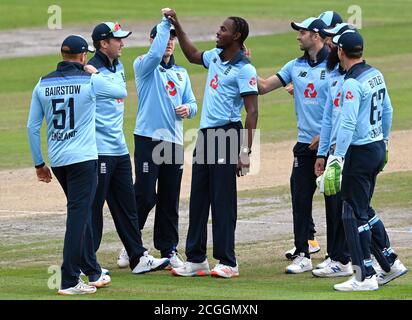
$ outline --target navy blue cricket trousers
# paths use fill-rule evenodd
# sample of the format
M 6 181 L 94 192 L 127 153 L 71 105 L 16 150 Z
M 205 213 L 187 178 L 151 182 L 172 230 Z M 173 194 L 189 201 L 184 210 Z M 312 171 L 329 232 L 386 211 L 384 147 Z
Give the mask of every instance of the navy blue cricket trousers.
M 152 138 L 134 135 L 135 147 L 134 157 L 135 167 L 135 197 L 140 227 L 141 231 L 144 227 L 149 213 L 155 205 L 154 232 L 153 237 L 155 249 L 160 250 L 162 257 L 169 257 L 172 251 L 176 251 L 179 239 L 178 232 L 179 206 L 180 189 L 183 170 L 183 157 L 184 153 L 183 146 L 166 141 L 152 140 Z
M 187 261 L 198 263 L 202 262 L 206 259 L 207 241 L 207 225 L 210 208 L 212 216 L 213 250 L 213 256 L 219 263 L 233 267 L 237 265 L 235 254 L 235 232 L 237 216 L 237 197 L 236 170 L 240 146 L 240 131 L 242 127 L 241 121 L 216 128 L 200 130 L 194 154 L 194 161 L 192 165 L 192 176 L 190 200 L 189 225 L 186 243 L 186 251 Z M 226 137 L 222 144 L 225 148 L 220 148 L 218 138 L 211 138 L 208 133 L 219 129 L 225 132 L 233 132 L 232 140 Z
M 304 253 L 309 258 L 307 239 L 312 239 L 315 232 L 312 214 L 312 205 L 314 193 L 316 189 L 316 176 L 314 173 L 314 167 L 317 157 L 317 150 L 309 150 L 309 144 L 297 142 L 293 149 L 294 159 L 290 183 L 292 202 L 295 246 L 296 248 L 295 254 Z M 334 229 L 332 221 L 338 221 L 341 216 L 341 211 L 338 197 L 329 197 L 325 196 L 325 202 L 327 222 L 328 226 L 327 248 L 328 254 L 337 250 L 334 247 L 334 235 L 331 231 Z
M 96 190 L 97 182 L 97 159 L 83 162 L 60 167 L 52 167 L 53 172 L 63 189 L 67 199 L 67 212 L 66 229 L 64 241 L 63 256 L 61 289 L 66 289 L 75 286 L 79 282 L 80 270 L 89 276 L 89 281 L 95 281 L 101 276 L 101 268 L 97 262 L 94 247 L 91 223 L 92 215 L 92 205 Z
M 111 214 L 118 234 L 128 254 L 130 263 L 130 268 L 133 270 L 138 263 L 140 258 L 147 249 L 143 247 L 141 233 L 139 227 L 139 222 L 135 200 L 131 163 L 129 154 L 119 156 L 105 156 L 99 155 L 98 164 L 98 184 L 96 194 L 93 205 L 93 228 L 94 246 L 96 253 L 99 248 L 101 242 L 103 230 L 103 209 L 104 203 L 106 200 Z
M 352 265 L 360 267 L 362 274 L 362 278 L 374 273 L 373 269 L 371 265 L 364 265 L 365 261 L 370 261 L 371 231 L 367 221 L 375 214 L 370 205 L 376 181 L 376 177 L 381 170 L 385 159 L 385 145 L 383 141 L 380 141 L 358 146 L 351 145 L 346 153 L 344 166 L 342 174 L 342 188 L 341 186 L 342 199 L 348 206 L 353 213 L 353 218 L 347 213 L 343 215 L 345 231 L 352 260 Z M 358 227 L 361 227 L 361 232 L 358 231 Z M 356 219 L 352 222 L 348 220 Z

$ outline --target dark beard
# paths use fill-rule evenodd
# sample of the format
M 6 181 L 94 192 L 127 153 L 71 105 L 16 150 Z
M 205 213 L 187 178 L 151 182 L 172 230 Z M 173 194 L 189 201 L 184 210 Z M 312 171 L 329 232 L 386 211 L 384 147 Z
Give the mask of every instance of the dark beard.
M 335 48 L 331 49 L 328 55 L 327 62 L 327 70 L 330 71 L 334 70 L 336 66 L 337 65 L 338 65 L 340 61 L 338 55 L 338 49 L 336 46 Z

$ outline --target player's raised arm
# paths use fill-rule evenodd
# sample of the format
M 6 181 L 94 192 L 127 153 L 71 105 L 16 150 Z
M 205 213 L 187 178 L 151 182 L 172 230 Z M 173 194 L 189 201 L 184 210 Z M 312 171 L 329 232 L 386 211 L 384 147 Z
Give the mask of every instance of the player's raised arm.
M 170 21 L 174 25 L 179 42 L 181 48 L 188 61 L 195 64 L 202 64 L 202 52 L 200 52 L 189 38 L 183 29 L 177 17 L 176 12 L 172 9 L 168 10 L 170 11 L 165 11 L 164 14 Z
M 266 79 L 265 79 L 261 77 L 258 77 L 258 86 L 259 94 L 262 95 L 279 88 L 283 86 L 283 84 L 279 77 L 277 75 L 273 75 Z

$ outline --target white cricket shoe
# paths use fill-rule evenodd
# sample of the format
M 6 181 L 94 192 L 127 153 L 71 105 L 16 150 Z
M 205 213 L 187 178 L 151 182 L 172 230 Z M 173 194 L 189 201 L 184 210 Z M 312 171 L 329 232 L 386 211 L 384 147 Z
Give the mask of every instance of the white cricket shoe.
M 65 289 L 59 289 L 58 292 L 59 295 L 75 295 L 88 294 L 92 294 L 96 292 L 96 287 L 85 284 L 80 278 L 79 281 L 77 285 L 76 286 Z
M 391 268 L 389 272 L 385 272 L 385 271 L 381 269 L 377 276 L 377 281 L 379 285 L 384 285 L 393 280 L 407 273 L 408 270 L 402 263 L 399 259 L 396 259 Z
M 312 270 L 312 263 L 310 258 L 306 258 L 302 252 L 300 255 L 295 257 L 292 263 L 288 266 L 287 267 L 285 272 L 288 273 L 294 274 L 299 273 L 301 273 Z
M 120 252 L 117 260 L 117 264 L 119 268 L 126 268 L 128 267 L 130 263 L 128 254 L 125 248 L 123 247 Z
M 110 276 L 102 273 L 99 278 L 95 281 L 89 282 L 88 284 L 89 286 L 93 286 L 97 288 L 100 288 L 107 285 L 111 283 L 111 279 Z
M 349 262 L 345 265 L 338 261 L 335 261 L 331 260 L 331 261 L 328 265 L 323 268 L 316 269 L 312 271 L 312 274 L 317 277 L 332 277 L 349 276 L 353 274 L 353 270 L 352 267 L 351 262 Z
M 320 251 L 320 246 L 317 240 L 308 240 L 308 248 L 309 254 L 314 254 Z M 288 260 L 292 260 L 297 256 L 294 256 L 294 254 L 296 249 L 294 246 L 293 248 L 285 252 L 285 256 Z
M 207 258 L 201 263 L 185 262 L 183 266 L 178 268 L 173 268 L 171 271 L 172 274 L 178 276 L 205 276 L 210 274 L 210 270 Z
M 164 269 L 169 270 L 170 270 L 173 268 L 179 268 L 184 266 L 183 257 L 182 259 L 181 255 L 174 251 L 172 251 L 172 253 L 170 257 L 169 258 L 170 261 L 168 266 Z
M 369 291 L 376 290 L 379 288 L 377 280 L 376 273 L 368 278 L 365 278 L 364 281 L 358 281 L 355 274 L 353 277 L 346 281 L 342 283 L 334 285 L 334 289 L 338 291 Z
M 315 269 L 322 269 L 328 266 L 331 261 L 332 261 L 330 257 L 327 258 L 321 263 L 317 265 Z
M 147 251 L 145 251 L 142 257 L 141 256 L 139 262 L 136 266 L 132 271 L 132 273 L 139 274 L 164 269 L 169 263 L 169 259 L 167 258 L 154 258 L 153 256 L 149 255 Z
M 239 274 L 238 265 L 237 265 L 234 267 L 233 267 L 226 265 L 221 264 L 217 264 L 211 271 L 211 276 L 214 277 L 230 278 L 239 276 Z

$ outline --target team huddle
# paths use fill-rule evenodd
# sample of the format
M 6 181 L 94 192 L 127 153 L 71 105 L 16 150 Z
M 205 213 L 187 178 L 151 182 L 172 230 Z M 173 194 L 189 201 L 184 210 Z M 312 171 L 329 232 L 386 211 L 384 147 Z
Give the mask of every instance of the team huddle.
M 123 130 L 124 100 L 127 96 L 125 70 L 120 60 L 123 42 L 132 32 L 122 30 L 118 23 L 107 22 L 97 25 L 92 32 L 93 48 L 79 35 L 69 35 L 61 45 L 62 60 L 54 71 L 40 79 L 33 92 L 28 122 L 28 137 L 38 180 L 49 183 L 54 173 L 67 198 L 67 217 L 64 243 L 61 284 L 58 293 L 64 295 L 89 294 L 112 282 L 108 270 L 101 267 L 96 257 L 103 236 L 103 205 L 107 203 L 123 247 L 117 261 L 118 267 L 129 267 L 134 275 L 168 268 L 174 276 L 208 276 L 228 278 L 240 276 L 235 251 L 235 234 L 237 214 L 237 195 L 236 178 L 248 173 L 254 133 L 258 119 L 258 96 L 284 86 L 293 97 L 297 117 L 298 139 L 293 149 L 294 157 L 290 183 L 292 199 L 294 248 L 284 254 L 292 261 L 285 271 L 292 274 L 311 271 L 315 277 L 351 277 L 333 288 L 340 291 L 371 291 L 406 273 L 407 269 L 391 247 L 384 225 L 370 205 L 378 173 L 382 171 L 388 159 L 388 147 L 393 111 L 383 75 L 363 60 L 363 38 L 357 29 L 343 22 L 338 13 L 329 11 L 290 26 L 298 32 L 297 40 L 304 56 L 290 61 L 274 75 L 266 79 L 259 77 L 251 62 L 251 55 L 244 45 L 249 33 L 248 23 L 241 17 L 228 17 L 217 30 L 216 48 L 202 52 L 197 49 L 184 30 L 173 9 L 161 9 L 162 19 L 149 33 L 150 48 L 147 53 L 136 58 L 133 65 L 138 102 L 134 140 L 134 177 Z M 187 70 L 175 63 L 173 52 L 177 39 L 188 61 L 208 69 L 197 140 L 193 156 L 188 231 L 185 250 L 186 262 L 178 252 L 179 200 L 184 158 L 183 137 L 183 120 L 195 117 L 198 107 Z M 312 199 L 317 186 L 325 197 L 327 232 L 327 255 L 324 262 L 313 268 L 310 255 L 320 250 L 312 217 Z M 143 245 L 142 234 L 149 212 L 155 207 L 153 244 L 162 257 L 154 258 Z M 212 216 L 213 257 L 219 262 L 211 269 L 207 258 L 207 224 L 210 211 Z M 44 117 L 47 125 L 48 156 L 51 169 L 45 164 L 41 151 L 40 131 Z M 245 106 L 246 116 L 243 126 L 240 114 Z M 87 52 L 95 52 L 94 57 L 87 62 Z M 87 283 L 82 280 L 81 273 L 89 279 Z

